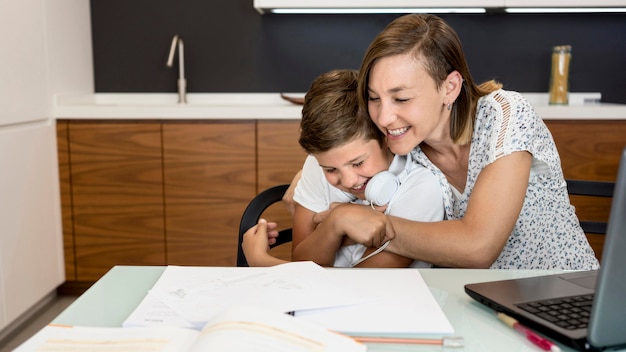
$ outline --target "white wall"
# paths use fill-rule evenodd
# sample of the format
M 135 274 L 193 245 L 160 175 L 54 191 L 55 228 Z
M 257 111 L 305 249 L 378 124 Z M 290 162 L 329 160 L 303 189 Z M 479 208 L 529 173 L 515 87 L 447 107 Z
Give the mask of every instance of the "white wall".
M 90 5 L 90 0 L 45 0 L 45 3 L 49 74 L 50 78 L 50 89 L 53 94 L 66 93 L 80 93 L 89 94 L 94 93 L 94 88 Z
M 0 59 L 0 125 L 10 124 L 43 119 L 49 117 L 50 108 L 47 73 L 47 59 L 44 14 L 44 10 L 40 0 L 27 0 L 23 1 L 7 0 L 1 0 L 0 5 L 0 45 L 2 52 Z
M 0 338 L 13 328 L 11 324 L 24 318 L 23 314 L 55 290 L 65 279 L 64 266 L 55 121 L 52 117 L 53 95 L 57 92 L 93 93 L 93 81 L 89 0 L 0 0 L 0 84 Z

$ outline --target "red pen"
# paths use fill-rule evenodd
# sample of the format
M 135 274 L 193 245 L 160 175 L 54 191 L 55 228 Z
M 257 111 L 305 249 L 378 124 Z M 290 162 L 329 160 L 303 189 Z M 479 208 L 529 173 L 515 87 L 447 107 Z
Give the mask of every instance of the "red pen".
M 562 350 L 556 345 L 547 339 L 543 338 L 521 324 L 515 319 L 503 313 L 499 312 L 497 314 L 498 319 L 505 323 L 508 326 L 525 335 L 527 339 L 540 348 L 545 351 L 558 352 Z
M 464 340 L 462 337 L 454 336 L 445 337 L 437 339 L 437 338 L 432 339 L 426 338 L 410 338 L 388 337 L 360 336 L 349 336 L 357 341 L 363 343 L 373 343 L 396 344 L 413 344 L 436 345 L 440 345 L 447 349 L 458 348 L 463 348 L 464 344 Z

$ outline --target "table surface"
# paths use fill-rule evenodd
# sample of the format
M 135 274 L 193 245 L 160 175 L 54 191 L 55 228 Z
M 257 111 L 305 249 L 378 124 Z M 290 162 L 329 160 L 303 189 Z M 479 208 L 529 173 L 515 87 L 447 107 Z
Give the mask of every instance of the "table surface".
M 557 271 L 525 270 L 455 269 L 419 269 L 420 273 L 453 326 L 455 331 L 455 336 L 463 336 L 465 347 L 460 350 L 465 352 L 512 351 L 542 351 L 521 335 L 500 322 L 495 316 L 493 311 L 471 299 L 464 291 L 464 285 L 468 283 L 551 274 Z M 118 327 L 136 307 L 165 270 L 165 266 L 115 266 L 65 310 L 53 320 L 54 324 L 103 327 Z M 441 346 L 368 344 L 368 351 L 442 351 Z M 574 351 L 561 345 L 562 351 Z

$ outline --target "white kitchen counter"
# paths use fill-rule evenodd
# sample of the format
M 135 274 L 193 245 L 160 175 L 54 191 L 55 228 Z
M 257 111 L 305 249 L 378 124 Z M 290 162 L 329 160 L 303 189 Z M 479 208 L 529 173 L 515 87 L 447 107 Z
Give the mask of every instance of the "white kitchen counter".
M 254 119 L 301 119 L 301 106 L 289 102 L 281 98 L 279 93 L 191 93 L 187 94 L 188 104 L 177 104 L 177 93 L 98 93 L 89 95 L 60 95 L 55 98 L 54 117 L 58 119 Z M 547 93 L 523 93 L 535 107 L 539 115 L 545 120 L 626 120 L 626 104 L 595 103 L 601 99 L 599 93 L 570 93 L 570 106 L 549 106 Z M 305 93 L 284 93 L 291 97 L 303 97 Z

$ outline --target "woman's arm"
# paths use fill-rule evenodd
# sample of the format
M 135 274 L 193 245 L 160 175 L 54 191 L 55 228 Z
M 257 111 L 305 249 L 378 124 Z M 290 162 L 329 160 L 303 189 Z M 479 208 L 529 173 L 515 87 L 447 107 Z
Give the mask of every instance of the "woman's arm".
M 320 265 L 330 267 L 334 265 L 336 253 L 343 245 L 347 245 L 346 240 L 349 240 L 341 234 L 336 233 L 322 225 L 317 227 L 313 220 L 315 213 L 303 207 L 296 203 L 294 218 L 292 252 L 292 260 L 308 260 L 313 261 Z M 406 267 L 410 265 L 413 260 L 390 252 L 383 251 L 360 263 L 357 267 Z M 362 256 L 366 256 L 378 248 L 368 248 Z M 359 206 L 366 207 L 371 210 L 370 206 Z
M 341 205 L 333 209 L 321 224 L 338 234 L 345 234 L 357 242 L 369 246 L 378 246 L 391 238 L 391 242 L 386 250 L 400 255 L 446 267 L 459 267 L 488 268 L 500 254 L 518 218 L 524 202 L 532 160 L 532 156 L 526 152 L 515 152 L 510 155 L 502 157 L 482 170 L 476 182 L 464 218 L 457 220 L 447 220 L 436 222 L 416 222 L 396 217 L 379 214 L 370 209 L 359 208 L 348 205 Z

